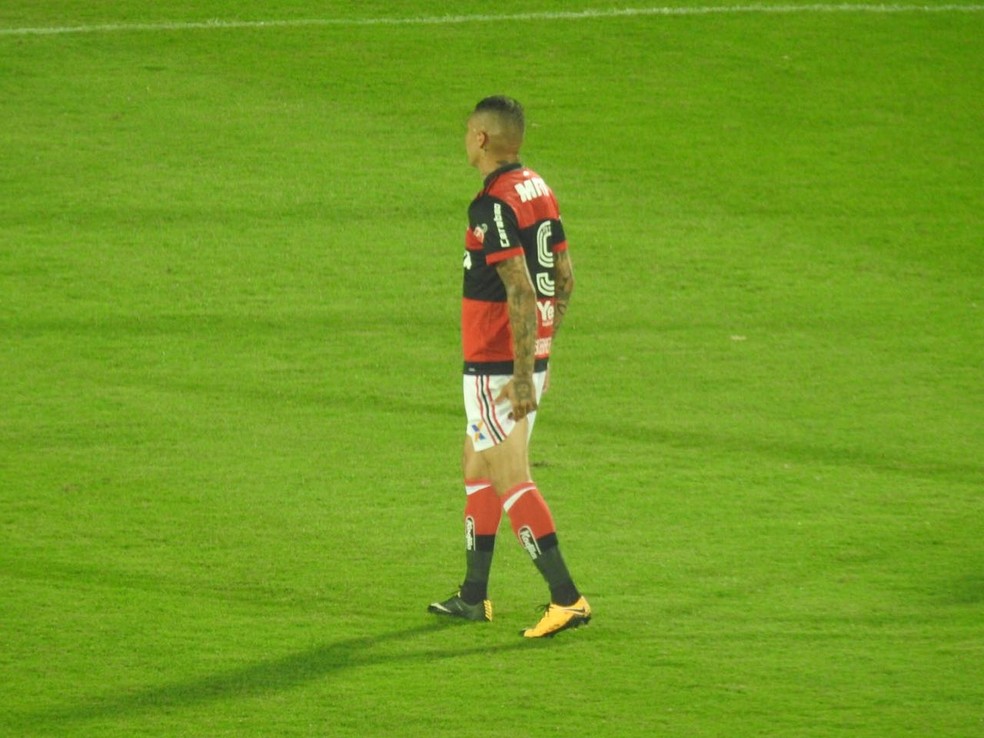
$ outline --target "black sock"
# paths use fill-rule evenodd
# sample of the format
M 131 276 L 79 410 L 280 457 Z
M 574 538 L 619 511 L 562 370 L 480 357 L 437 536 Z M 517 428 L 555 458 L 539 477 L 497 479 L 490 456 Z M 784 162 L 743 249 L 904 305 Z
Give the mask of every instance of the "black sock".
M 460 595 L 467 604 L 476 604 L 486 599 L 491 566 L 493 557 L 495 541 L 495 535 L 476 535 L 474 539 L 474 548 L 466 548 L 466 571 L 465 580 L 461 587 Z
M 565 606 L 573 605 L 580 597 L 580 593 L 575 586 L 561 554 L 557 540 L 556 534 L 550 534 L 537 540 L 538 551 L 533 558 L 534 563 L 546 581 L 550 589 L 552 603 Z

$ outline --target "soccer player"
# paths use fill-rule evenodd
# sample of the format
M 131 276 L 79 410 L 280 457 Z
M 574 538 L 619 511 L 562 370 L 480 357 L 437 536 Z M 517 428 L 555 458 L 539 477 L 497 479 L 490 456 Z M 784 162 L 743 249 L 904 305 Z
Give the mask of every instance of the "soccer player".
M 503 512 L 509 517 L 513 531 L 550 588 L 550 602 L 538 624 L 521 632 L 527 639 L 548 636 L 589 622 L 592 608 L 577 589 L 561 555 L 552 515 L 531 476 L 527 450 L 540 398 L 545 388 L 551 343 L 564 318 L 573 288 L 573 272 L 556 199 L 542 178 L 519 161 L 526 121 L 520 102 L 502 95 L 482 99 L 468 118 L 465 145 L 469 163 L 484 177 L 484 187 L 471 204 L 465 243 L 462 330 L 464 361 L 463 391 L 467 418 L 463 460 L 465 492 L 466 574 L 458 592 L 449 599 L 429 605 L 430 613 L 478 621 L 492 620 L 492 605 L 488 597 L 488 583 L 496 536 Z

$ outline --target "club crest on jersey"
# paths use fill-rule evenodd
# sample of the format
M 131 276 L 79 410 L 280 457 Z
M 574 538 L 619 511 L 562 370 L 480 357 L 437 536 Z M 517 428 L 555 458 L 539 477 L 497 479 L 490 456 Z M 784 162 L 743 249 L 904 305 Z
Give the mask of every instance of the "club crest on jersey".
M 472 233 L 475 239 L 480 243 L 484 242 L 485 235 L 488 229 L 488 225 L 483 223 L 473 229 Z

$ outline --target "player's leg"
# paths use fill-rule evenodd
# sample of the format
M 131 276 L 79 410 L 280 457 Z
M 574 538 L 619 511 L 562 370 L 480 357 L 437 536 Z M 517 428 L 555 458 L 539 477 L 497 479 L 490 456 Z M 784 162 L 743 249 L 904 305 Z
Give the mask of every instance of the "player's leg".
M 489 397 L 492 387 L 490 378 L 465 375 L 463 382 L 463 393 L 467 420 L 462 465 L 466 496 L 464 514 L 466 573 L 457 593 L 445 601 L 432 603 L 428 609 L 431 613 L 456 616 L 471 620 L 492 620 L 492 607 L 488 597 L 488 584 L 497 532 L 503 512 L 499 498 L 492 484 L 486 459 L 476 448 L 483 449 L 506 437 L 507 429 L 501 426 L 493 411 Z
M 471 437 L 466 436 L 463 453 L 463 474 L 465 482 L 466 499 L 464 513 L 465 535 L 466 571 L 460 595 L 468 604 L 475 604 L 488 599 L 488 585 L 496 538 L 503 511 L 497 494 L 489 473 L 489 469 L 484 456 L 476 451 Z
M 515 535 L 547 582 L 551 592 L 551 601 L 564 605 L 573 604 L 580 597 L 560 552 L 555 525 L 550 509 L 531 476 L 528 461 L 528 421 L 524 418 L 504 442 L 482 453 L 487 459 L 489 476 L 496 490 L 500 490 L 500 499 Z
M 590 608 L 575 586 L 561 555 L 551 511 L 532 480 L 528 458 L 529 441 L 536 415 L 532 414 L 517 423 L 511 419 L 508 401 L 494 402 L 508 377 L 466 377 L 463 382 L 466 412 L 468 417 L 463 456 L 463 468 L 466 491 L 465 521 L 466 539 L 466 577 L 459 592 L 446 601 L 432 604 L 429 608 L 432 613 L 452 615 L 472 620 L 491 620 L 491 604 L 487 598 L 488 581 L 496 532 L 504 509 L 509 516 L 512 528 L 550 588 L 551 602 L 539 624 L 523 633 L 528 637 L 546 636 L 585 623 L 590 619 Z M 542 394 L 545 375 L 536 375 L 538 397 Z
M 523 632 L 526 637 L 548 636 L 565 629 L 587 623 L 591 616 L 590 607 L 575 585 L 561 553 L 554 522 L 549 507 L 532 479 L 528 458 L 528 450 L 533 418 L 524 418 L 512 428 L 506 440 L 481 452 L 485 471 L 497 490 L 516 537 L 527 552 L 549 587 L 551 601 L 544 616 L 536 626 Z

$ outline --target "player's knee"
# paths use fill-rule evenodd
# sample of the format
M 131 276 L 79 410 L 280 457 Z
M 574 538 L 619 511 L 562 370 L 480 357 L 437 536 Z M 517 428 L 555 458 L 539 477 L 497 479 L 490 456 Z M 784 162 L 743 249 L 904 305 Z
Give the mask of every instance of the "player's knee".
M 503 495 L 516 486 L 530 481 L 531 477 L 529 468 L 524 459 L 509 459 L 508 463 L 500 463 L 492 465 L 490 471 L 490 476 L 498 493 Z

